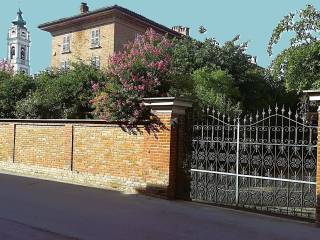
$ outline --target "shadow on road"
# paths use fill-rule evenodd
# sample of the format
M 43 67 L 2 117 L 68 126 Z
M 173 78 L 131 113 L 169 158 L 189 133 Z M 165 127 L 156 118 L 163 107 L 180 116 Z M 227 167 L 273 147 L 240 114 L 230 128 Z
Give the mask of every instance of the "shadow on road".
M 20 232 L 23 240 L 52 239 L 62 240 L 73 239 L 62 236 L 69 236 L 80 239 L 101 240 L 107 239 L 154 240 L 172 240 L 223 239 L 234 240 L 251 239 L 268 240 L 277 239 L 286 240 L 317 239 L 320 235 L 320 229 L 310 224 L 295 221 L 228 209 L 181 201 L 169 201 L 142 195 L 127 195 L 119 192 L 85 187 L 41 180 L 0 174 L 0 239 L 10 239 L 21 240 L 10 234 Z

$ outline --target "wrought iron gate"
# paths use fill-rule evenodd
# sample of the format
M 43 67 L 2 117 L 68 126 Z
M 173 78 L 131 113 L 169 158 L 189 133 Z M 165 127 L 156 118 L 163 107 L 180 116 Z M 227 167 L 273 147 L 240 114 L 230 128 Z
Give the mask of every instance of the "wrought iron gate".
M 276 213 L 313 219 L 315 217 L 316 195 L 317 137 L 317 128 L 308 117 L 300 118 L 298 114 L 282 108 L 275 107 L 273 111 L 269 109 L 248 117 L 232 119 L 224 114 L 208 108 L 201 117 L 195 118 L 193 125 L 191 167 L 191 199 L 199 201 L 203 201 L 218 204 L 235 206 Z

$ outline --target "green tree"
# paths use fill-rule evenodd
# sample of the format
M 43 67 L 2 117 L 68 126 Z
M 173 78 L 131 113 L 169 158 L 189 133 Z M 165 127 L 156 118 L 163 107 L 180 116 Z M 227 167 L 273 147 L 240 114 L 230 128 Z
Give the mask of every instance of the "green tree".
M 304 9 L 300 10 L 295 13 L 290 13 L 281 20 L 273 31 L 272 35 L 269 41 L 268 48 L 267 48 L 269 55 L 271 55 L 273 46 L 278 43 L 281 37 L 285 32 L 289 32 L 294 33 L 290 40 L 291 46 L 296 46 L 300 45 L 309 44 L 318 40 L 319 40 L 320 24 L 320 12 L 314 6 L 310 5 L 306 5 Z
M 200 107 L 212 106 L 216 109 L 220 111 L 229 112 L 239 112 L 240 108 L 239 104 L 237 100 L 240 94 L 238 88 L 234 86 L 234 81 L 231 75 L 224 71 L 220 69 L 215 70 L 211 70 L 207 68 L 197 69 L 192 75 L 192 77 L 194 84 L 194 92 Z
M 35 90 L 28 95 L 25 99 L 20 100 L 17 104 L 15 115 L 19 118 L 46 118 L 50 119 L 55 118 L 92 118 L 91 112 L 94 110 L 90 102 L 94 95 L 91 85 L 106 81 L 105 76 L 100 70 L 98 70 L 91 66 L 82 63 L 74 64 L 70 70 L 56 71 L 45 71 L 35 76 Z
M 0 71 L 0 118 L 13 118 L 17 102 L 25 98 L 30 91 L 34 88 L 34 82 L 31 76 L 20 73 L 14 75 L 8 72 Z
M 274 60 L 271 65 L 271 74 L 275 84 L 278 89 L 282 88 L 293 96 L 294 91 L 298 95 L 302 93 L 303 90 L 320 87 L 320 75 L 320 44 L 318 40 L 319 38 L 320 22 L 320 12 L 311 5 L 307 5 L 305 9 L 300 10 L 295 13 L 290 13 L 281 20 L 274 30 L 268 45 L 268 51 L 270 55 L 272 52 L 272 47 L 277 44 L 284 32 L 290 32 L 294 34 L 290 40 L 290 47 L 282 51 Z
M 295 91 L 300 94 L 304 90 L 314 88 L 319 88 L 320 84 L 320 42 L 315 42 L 310 44 L 306 45 L 291 47 L 285 50 L 276 57 L 272 64 L 272 74 L 277 83 L 278 87 L 283 84 L 287 91 Z
M 229 100 L 234 103 L 238 102 L 244 112 L 250 112 L 254 111 L 259 107 L 265 107 L 266 105 L 274 103 L 274 90 L 270 82 L 265 79 L 268 71 L 250 62 L 251 56 L 246 53 L 247 46 L 247 42 L 239 43 L 239 36 L 235 36 L 232 40 L 228 41 L 221 45 L 213 38 L 201 42 L 190 38 L 176 39 L 174 43 L 173 54 L 174 81 L 172 88 L 170 90 L 170 95 L 181 95 L 194 98 L 201 105 L 202 97 L 198 97 L 194 90 L 196 86 L 193 77 L 194 72 L 201 68 L 215 69 L 219 69 L 231 76 L 234 87 L 238 89 L 238 92 L 234 92 L 234 96 L 229 96 Z

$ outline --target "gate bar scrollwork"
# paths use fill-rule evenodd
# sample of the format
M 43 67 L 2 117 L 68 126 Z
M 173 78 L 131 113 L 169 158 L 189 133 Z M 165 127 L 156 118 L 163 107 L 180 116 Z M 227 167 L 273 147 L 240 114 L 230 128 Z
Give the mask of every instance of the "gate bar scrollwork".
M 310 218 L 315 218 L 316 192 L 317 140 L 317 127 L 312 120 L 312 115 L 308 114 L 300 117 L 298 113 L 293 113 L 290 109 L 286 112 L 283 106 L 281 110 L 276 106 L 273 112 L 269 106 L 268 111 L 257 112 L 254 120 L 252 116 L 232 119 L 227 115 L 214 110 L 206 109 L 201 116 L 197 118 L 193 125 L 192 138 L 191 173 L 192 178 L 191 187 L 191 199 L 227 205 L 231 205 L 295 216 Z

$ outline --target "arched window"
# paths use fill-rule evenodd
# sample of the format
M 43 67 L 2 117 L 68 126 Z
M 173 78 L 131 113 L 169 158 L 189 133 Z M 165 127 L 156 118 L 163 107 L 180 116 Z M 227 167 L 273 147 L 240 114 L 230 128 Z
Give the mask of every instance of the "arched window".
M 25 48 L 23 47 L 21 47 L 21 59 L 24 60 L 25 60 Z
M 10 55 L 12 60 L 15 56 L 15 48 L 13 45 L 10 50 Z

